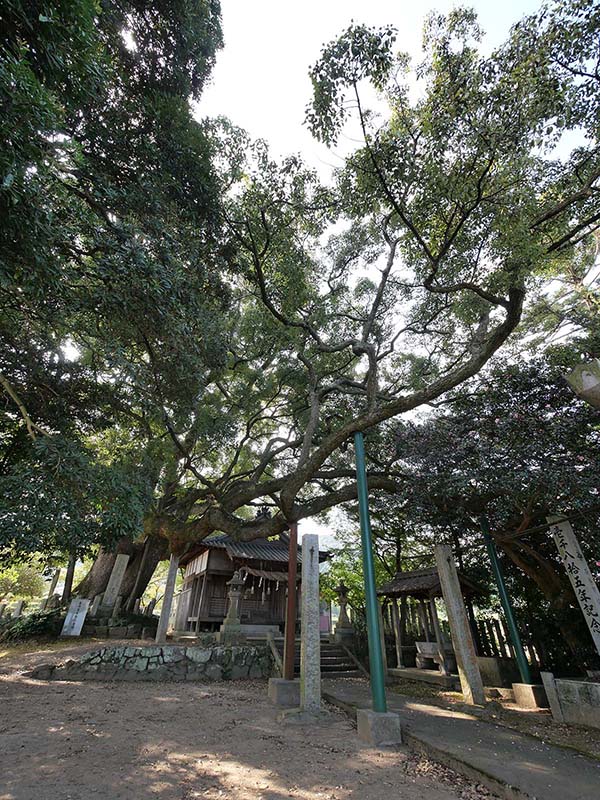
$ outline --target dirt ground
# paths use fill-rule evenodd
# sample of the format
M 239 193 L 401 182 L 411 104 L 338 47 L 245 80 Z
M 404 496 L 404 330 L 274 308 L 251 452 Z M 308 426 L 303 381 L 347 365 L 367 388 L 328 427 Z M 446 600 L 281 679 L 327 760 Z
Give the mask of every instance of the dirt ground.
M 444 767 L 401 748 L 379 752 L 361 745 L 349 720 L 332 709 L 323 725 L 307 727 L 279 724 L 275 709 L 266 702 L 266 683 L 261 681 L 211 684 L 177 683 L 42 682 L 27 678 L 22 672 L 40 664 L 75 656 L 90 649 L 89 643 L 60 649 L 49 647 L 33 653 L 22 647 L 0 655 L 0 800 L 144 800 L 149 797 L 164 800 L 224 800 L 281 800 L 288 797 L 303 800 L 413 800 L 481 800 L 492 795 Z

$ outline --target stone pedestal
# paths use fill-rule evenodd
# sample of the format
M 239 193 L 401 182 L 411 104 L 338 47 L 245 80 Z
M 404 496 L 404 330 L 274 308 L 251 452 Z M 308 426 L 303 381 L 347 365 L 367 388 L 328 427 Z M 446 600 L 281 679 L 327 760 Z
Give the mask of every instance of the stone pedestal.
M 298 708 L 300 704 L 300 684 L 298 680 L 288 680 L 281 678 L 270 678 L 268 686 L 268 695 L 270 700 L 276 705 L 283 708 Z
M 241 627 L 240 616 L 241 599 L 244 589 L 244 582 L 240 575 L 239 571 L 236 571 L 231 579 L 228 583 L 229 591 L 229 609 L 227 615 L 222 624 L 219 631 L 218 638 L 219 643 L 230 645 L 244 644 L 246 637 Z
M 543 684 L 534 684 L 512 683 L 515 699 L 516 706 L 527 709 L 548 708 L 549 704 Z
M 377 747 L 398 745 L 402 743 L 402 739 L 400 722 L 400 718 L 398 714 L 393 712 L 376 712 L 369 709 L 357 709 L 357 726 L 359 738 L 366 743 Z

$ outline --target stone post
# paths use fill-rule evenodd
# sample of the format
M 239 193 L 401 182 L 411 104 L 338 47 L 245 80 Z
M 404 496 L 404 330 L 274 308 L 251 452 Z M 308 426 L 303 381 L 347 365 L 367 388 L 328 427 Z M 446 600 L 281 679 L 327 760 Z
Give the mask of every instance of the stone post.
M 316 714 L 320 713 L 321 697 L 320 649 L 319 599 L 319 551 L 318 536 L 314 534 L 303 534 L 302 539 L 302 565 L 301 569 L 302 583 L 301 608 L 301 653 L 300 676 L 300 703 L 301 711 L 310 714 Z
M 144 614 L 147 616 L 152 616 L 157 602 L 157 598 L 152 598 L 144 610 Z
M 385 629 L 382 604 L 378 602 L 377 605 L 379 620 L 380 646 L 381 648 L 384 680 L 388 678 L 388 668 L 387 653 L 385 637 Z
M 160 643 L 166 641 L 167 630 L 171 611 L 179 562 L 179 557 L 175 554 L 171 552 L 169 566 L 160 616 L 157 628 L 155 642 Z
M 102 608 L 108 614 L 112 614 L 117 598 L 120 594 L 121 585 L 123 580 L 124 574 L 128 564 L 129 558 L 129 554 L 118 554 L 116 557 L 106 589 L 103 595 Z
M 391 605 L 396 655 L 398 668 L 403 668 L 404 664 L 403 663 L 402 642 L 403 638 L 398 606 L 398 602 L 396 598 L 394 598 Z
M 446 658 L 443 639 L 434 596 L 430 600 L 430 610 L 438 652 L 439 662 L 439 669 L 442 675 L 448 675 L 449 671 L 446 666 Z
M 474 645 L 451 548 L 446 545 L 436 545 L 434 549 L 436 561 L 443 597 L 446 607 L 464 700 L 468 703 L 481 705 L 485 704 L 485 696 Z
M 61 571 L 60 567 L 54 570 L 47 596 L 44 602 L 43 607 L 45 608 L 48 601 L 54 594 L 60 575 Z

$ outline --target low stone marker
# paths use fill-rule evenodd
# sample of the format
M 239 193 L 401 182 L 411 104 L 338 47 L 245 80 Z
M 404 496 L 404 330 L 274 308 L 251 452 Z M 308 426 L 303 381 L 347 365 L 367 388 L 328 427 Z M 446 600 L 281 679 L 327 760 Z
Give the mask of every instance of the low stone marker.
M 90 600 L 86 598 L 75 598 L 71 601 L 60 636 L 79 636 L 81 632 L 90 604 Z
M 18 600 L 15 604 L 12 610 L 12 618 L 15 619 L 20 617 L 22 613 L 24 604 L 24 600 Z
M 90 607 L 89 612 L 90 617 L 95 618 L 99 611 L 102 602 L 103 594 L 99 594 L 94 597 Z
M 111 615 L 111 619 L 117 619 L 120 615 L 123 598 L 121 595 L 118 595 L 113 606 Z
M 147 616 L 152 616 L 157 602 L 157 598 L 152 598 L 146 607 L 143 613 Z

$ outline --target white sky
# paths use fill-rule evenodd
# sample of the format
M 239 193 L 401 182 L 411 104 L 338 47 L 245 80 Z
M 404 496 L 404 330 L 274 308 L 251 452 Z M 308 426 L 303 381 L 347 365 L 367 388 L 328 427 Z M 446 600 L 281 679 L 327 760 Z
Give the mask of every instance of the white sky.
M 417 62 L 421 59 L 422 23 L 429 11 L 447 12 L 458 4 L 445 0 L 415 2 L 380 0 L 305 0 L 301 3 L 278 0 L 221 0 L 225 46 L 218 56 L 212 82 L 205 91 L 197 110 L 197 116 L 225 116 L 249 132 L 252 138 L 264 138 L 270 145 L 274 156 L 299 152 L 308 164 L 327 174 L 331 166 L 340 166 L 340 156 L 314 141 L 303 124 L 305 109 L 310 99 L 311 86 L 307 71 L 318 59 L 322 46 L 337 36 L 353 21 L 373 26 L 392 24 L 398 29 L 397 49 L 410 53 Z M 483 43 L 487 51 L 505 39 L 511 25 L 527 14 L 533 13 L 541 4 L 537 0 L 467 0 L 463 5 L 475 7 L 486 37 Z M 300 533 L 319 533 L 323 544 L 331 544 L 330 529 L 310 519 L 300 524 Z M 341 149 L 348 149 L 349 143 L 340 142 Z
M 309 164 L 322 170 L 329 165 L 339 165 L 339 157 L 314 141 L 303 124 L 305 109 L 310 99 L 311 89 L 308 70 L 318 59 L 322 46 L 340 34 L 352 21 L 377 26 L 392 24 L 398 29 L 397 48 L 410 53 L 418 61 L 421 56 L 422 28 L 425 17 L 431 11 L 447 12 L 458 4 L 445 0 L 415 2 L 380 0 L 305 0 L 301 3 L 279 0 L 221 0 L 225 46 L 219 54 L 211 85 L 205 91 L 198 108 L 198 116 L 226 116 L 250 133 L 253 138 L 265 138 L 276 156 L 299 152 Z M 490 49 L 503 41 L 511 25 L 523 16 L 536 10 L 541 3 L 536 0 L 466 0 L 464 5 L 475 7 L 486 35 L 485 46 Z

